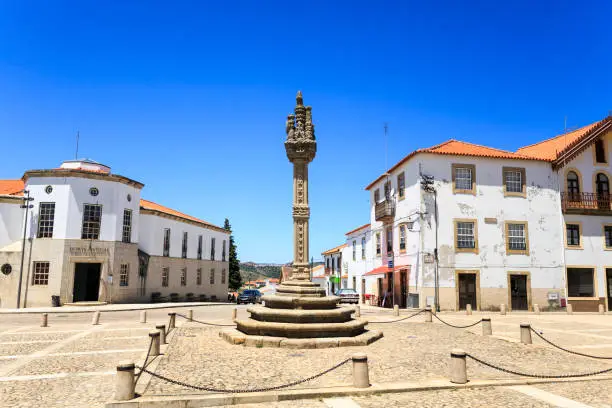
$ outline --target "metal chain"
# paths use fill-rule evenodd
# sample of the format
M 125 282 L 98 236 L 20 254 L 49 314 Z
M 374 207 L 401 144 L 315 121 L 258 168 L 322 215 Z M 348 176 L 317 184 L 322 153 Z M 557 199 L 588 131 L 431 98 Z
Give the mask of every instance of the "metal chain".
M 143 363 L 143 367 L 146 368 L 147 366 L 147 362 L 150 356 L 150 353 L 152 349 L 153 341 L 154 341 L 153 338 L 151 338 L 147 354 Z M 135 384 L 137 383 L 143 371 L 142 369 L 141 369 L 136 376 L 134 383 Z
M 473 327 L 482 322 L 482 319 L 471 324 L 463 326 L 454 325 L 447 322 L 438 317 L 437 315 L 431 312 L 429 313 L 433 314 L 431 315 L 441 322 L 448 326 L 455 328 L 460 328 L 460 329 Z
M 612 357 L 608 356 L 596 356 L 590 355 L 567 349 L 556 344 L 542 336 L 538 331 L 531 327 L 530 326 L 530 330 L 533 332 L 540 338 L 544 341 L 552 346 L 557 348 L 568 353 L 581 356 L 586 357 L 597 359 L 612 360 Z
M 218 324 L 207 322 L 200 321 L 192 318 L 190 319 L 186 316 L 178 313 L 175 315 L 183 318 L 187 320 L 206 325 L 222 327 L 234 327 L 237 325 L 235 324 Z
M 352 358 L 348 358 L 326 370 L 312 376 L 286 384 L 270 387 L 247 389 L 223 389 L 204 386 L 199 386 L 186 383 L 182 381 L 172 379 L 137 366 L 141 370 L 155 377 L 167 382 L 177 385 L 201 391 L 215 392 L 220 393 L 239 393 L 260 392 L 277 390 L 294 386 L 307 382 L 322 376 L 342 366 L 352 360 Z
M 612 372 L 612 368 L 592 372 L 573 374 L 547 375 L 548 374 L 531 374 L 520 372 L 505 368 L 497 366 L 491 363 L 482 360 L 470 354 L 466 354 L 466 356 L 481 364 L 499 371 L 515 375 L 534 378 L 550 379 L 565 378 L 575 378 L 591 376 Z
M 393 323 L 409 319 L 418 315 L 426 311 L 427 310 L 423 309 L 411 315 L 398 319 L 390 321 L 369 322 L 367 323 L 370 324 L 380 324 Z

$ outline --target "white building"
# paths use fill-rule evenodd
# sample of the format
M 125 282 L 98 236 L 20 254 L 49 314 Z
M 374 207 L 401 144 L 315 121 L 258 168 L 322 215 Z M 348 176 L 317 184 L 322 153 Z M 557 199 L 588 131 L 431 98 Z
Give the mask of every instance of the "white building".
M 325 267 L 324 272 L 328 279 L 328 286 L 329 284 L 328 293 L 331 294 L 335 294 L 338 289 L 347 287 L 346 282 L 349 275 L 345 273 L 343 276 L 342 262 L 343 258 L 342 252 L 346 247 L 346 243 L 320 253 L 323 257 Z M 344 280 L 344 286 L 342 283 Z
M 612 251 L 612 228 L 609 190 L 612 118 L 601 121 L 531 146 L 521 148 L 515 153 L 453 140 L 411 153 L 366 187 L 370 194 L 370 227 L 364 235 L 372 254 L 360 262 L 349 257 L 348 271 L 349 277 L 376 276 L 377 283 L 366 287 L 365 292 L 376 297 L 387 306 L 433 305 L 437 286 L 440 308 L 445 309 L 461 309 L 470 304 L 476 309 L 497 309 L 502 302 L 512 309 L 529 309 L 536 303 L 542 306 L 563 305 L 566 299 L 578 310 L 597 310 L 598 303 L 612 309 Z M 360 228 L 347 234 L 347 246 L 359 245 Z M 362 273 L 364 263 L 370 271 Z
M 51 305 L 51 296 L 58 296 L 61 303 L 85 301 L 102 302 L 146 302 L 155 297 L 224 299 L 227 295 L 228 277 L 229 232 L 217 226 L 141 198 L 142 183 L 113 173 L 109 167 L 89 160 L 66 161 L 58 169 L 26 171 L 21 180 L 0 180 L 0 307 L 17 307 L 17 297 L 21 307 Z M 22 272 L 21 267 L 25 210 L 20 207 L 25 202 L 24 189 L 32 199 L 25 228 L 25 250 Z

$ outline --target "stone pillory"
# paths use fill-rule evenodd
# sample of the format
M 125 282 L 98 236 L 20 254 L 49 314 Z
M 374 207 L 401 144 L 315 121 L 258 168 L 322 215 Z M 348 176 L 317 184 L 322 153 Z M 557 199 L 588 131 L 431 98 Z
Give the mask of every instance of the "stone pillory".
M 294 347 L 311 348 L 325 343 L 327 347 L 346 345 L 366 345 L 383 336 L 381 332 L 365 330 L 367 321 L 352 319 L 353 308 L 339 306 L 340 297 L 334 296 L 326 296 L 326 290 L 311 281 L 309 269 L 309 222 L 310 212 L 308 194 L 308 165 L 314 159 L 317 147 L 312 120 L 312 111 L 310 106 L 304 106 L 301 92 L 297 92 L 295 112 L 287 117 L 285 146 L 288 159 L 293 165 L 293 221 L 294 257 L 290 279 L 278 286 L 274 295 L 262 296 L 266 306 L 249 307 L 250 319 L 236 319 L 237 329 L 228 330 L 222 334 L 225 339 L 235 344 L 258 344 L 262 337 L 255 339 L 250 336 L 262 336 L 265 344 L 280 347 Z M 295 339 L 303 339 L 298 344 Z

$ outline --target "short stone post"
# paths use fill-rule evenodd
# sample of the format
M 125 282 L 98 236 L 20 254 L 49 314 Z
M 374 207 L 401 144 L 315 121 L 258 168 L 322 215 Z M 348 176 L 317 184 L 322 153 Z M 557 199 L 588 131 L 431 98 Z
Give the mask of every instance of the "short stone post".
M 428 306 L 428 307 L 425 308 L 425 322 L 431 323 L 432 321 L 432 308 Z
M 48 327 L 48 315 L 47 313 L 43 313 L 41 316 L 41 327 Z
M 237 307 L 233 308 L 232 313 L 232 321 L 235 321 L 237 318 L 237 308 L 235 308 Z
M 151 347 L 150 356 L 154 357 L 155 356 L 159 356 L 160 354 L 160 336 L 161 334 L 159 330 L 154 330 L 149 332 L 149 336 L 151 340 L 152 344 Z
M 571 304 L 567 302 L 566 309 L 567 314 L 573 314 L 573 308 Z
M 396 303 L 396 305 L 394 305 L 393 311 L 393 315 L 395 316 L 399 316 L 399 307 Z
M 492 334 L 492 327 L 491 318 L 485 317 L 486 318 L 482 318 L 482 328 L 483 336 L 493 335 Z
M 353 366 L 353 386 L 357 388 L 366 388 L 370 386 L 367 356 L 365 353 L 357 353 L 352 356 Z
M 466 315 L 472 315 L 472 308 L 471 304 L 467 304 L 466 307 Z
M 539 315 L 540 313 L 540 309 L 538 304 L 534 304 L 533 306 L 533 310 L 536 315 Z
M 467 383 L 466 354 L 464 350 L 458 349 L 453 349 L 451 352 L 451 375 L 450 382 L 458 384 L 463 384 Z
M 528 344 L 532 344 L 531 327 L 529 323 L 520 323 L 520 331 L 521 343 L 528 345 Z
M 193 320 L 193 309 L 189 309 L 187 312 L 187 320 L 190 322 L 194 321 Z
M 92 325 L 98 325 L 99 323 L 100 315 L 100 311 L 95 311 L 92 318 Z
M 115 400 L 120 401 L 132 400 L 135 396 L 135 364 L 131 361 L 123 361 L 117 365 L 117 370 L 115 382 Z
M 500 315 L 506 315 L 506 305 L 504 304 L 500 304 Z
M 166 326 L 163 324 L 159 324 L 155 326 L 156 329 L 160 331 L 160 345 L 164 345 L 167 344 L 166 339 Z
M 169 317 L 168 330 L 168 332 L 175 328 L 176 314 L 175 312 L 170 312 L 172 313 L 168 313 Z
M 603 304 L 599 304 L 598 308 L 599 312 L 599 314 L 605 314 L 605 309 Z
M 355 307 L 355 317 L 361 317 L 360 309 L 360 305 L 357 304 Z

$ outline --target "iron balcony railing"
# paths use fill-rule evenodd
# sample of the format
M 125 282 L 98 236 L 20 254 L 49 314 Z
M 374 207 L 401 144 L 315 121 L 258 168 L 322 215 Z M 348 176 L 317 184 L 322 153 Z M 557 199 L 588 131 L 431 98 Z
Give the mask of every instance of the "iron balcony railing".
M 562 192 L 561 195 L 562 210 L 565 212 L 583 213 L 588 212 L 611 212 L 611 196 L 607 193 L 572 193 Z
M 375 220 L 384 222 L 389 221 L 394 219 L 395 215 L 395 204 L 391 199 L 387 199 L 383 201 L 375 204 Z

